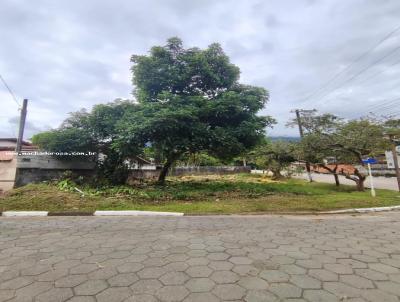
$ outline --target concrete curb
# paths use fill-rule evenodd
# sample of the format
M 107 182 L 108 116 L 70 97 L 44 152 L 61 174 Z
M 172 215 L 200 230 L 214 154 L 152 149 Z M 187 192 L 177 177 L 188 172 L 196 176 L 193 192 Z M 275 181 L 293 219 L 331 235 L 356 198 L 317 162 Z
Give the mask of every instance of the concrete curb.
M 132 210 L 130 211 L 96 211 L 94 212 L 94 216 L 183 216 L 184 214 L 185 213 L 169 212 L 162 212 L 142 211 L 138 211 Z
M 400 210 L 400 205 L 396 206 L 379 207 L 367 208 L 359 208 L 349 209 L 339 210 L 324 212 L 323 213 L 333 214 L 348 213 L 359 213 L 378 212 L 389 211 Z
M 7 212 L 2 212 L 2 216 L 7 217 L 25 217 L 30 216 L 28 217 L 44 216 L 48 216 L 48 212 L 46 211 L 5 211 Z
M 142 211 L 106 211 L 84 212 L 58 212 L 36 211 L 6 211 L 4 212 L 0 212 L 0 216 L 7 217 L 32 217 L 55 216 L 183 216 L 185 213 L 171 212 L 164 212 Z
M 106 211 L 84 212 L 58 212 L 36 211 L 10 211 L 0 212 L 0 216 L 7 217 L 33 217 L 56 216 L 173 216 L 177 217 L 184 216 L 214 216 L 219 215 L 214 213 L 196 214 L 187 214 L 176 212 L 162 212 L 144 211 L 129 210 L 125 211 Z M 334 214 L 368 213 L 375 212 L 395 211 L 400 209 L 400 205 L 395 206 L 380 207 L 366 208 L 356 208 L 330 211 L 316 212 L 287 212 L 273 213 L 263 212 L 236 214 L 221 214 L 221 215 L 232 216 L 239 215 L 237 216 L 252 215 L 256 216 L 268 214 L 269 215 L 311 215 Z

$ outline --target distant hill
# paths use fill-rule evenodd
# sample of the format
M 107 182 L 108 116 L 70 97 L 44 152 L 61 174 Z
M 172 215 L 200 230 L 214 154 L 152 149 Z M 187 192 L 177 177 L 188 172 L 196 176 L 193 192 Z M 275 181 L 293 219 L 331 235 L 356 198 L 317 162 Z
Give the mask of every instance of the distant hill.
M 299 141 L 300 139 L 300 137 L 290 136 L 271 136 L 268 138 L 272 141 Z

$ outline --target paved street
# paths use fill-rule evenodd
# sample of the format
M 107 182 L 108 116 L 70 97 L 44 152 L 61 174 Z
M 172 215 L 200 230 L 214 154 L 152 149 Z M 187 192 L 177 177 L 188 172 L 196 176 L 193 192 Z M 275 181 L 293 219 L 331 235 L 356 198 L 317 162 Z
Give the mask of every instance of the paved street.
M 380 189 L 386 189 L 398 191 L 398 186 L 396 177 L 384 177 L 380 176 L 382 177 L 374 177 L 373 179 L 375 188 Z M 320 182 L 330 183 L 334 184 L 334 178 L 332 175 L 326 174 L 321 174 L 313 173 L 312 176 L 315 181 Z M 339 175 L 340 183 L 343 184 L 355 186 L 355 182 L 347 179 L 343 176 Z M 294 177 L 308 180 L 307 174 L 301 174 L 299 175 L 292 176 Z M 368 189 L 370 186 L 370 181 L 368 176 L 365 182 L 365 185 Z
M 199 302 L 234 301 L 399 301 L 400 293 L 400 211 L 370 215 L 354 216 L 240 216 L 202 217 L 53 217 L 31 218 L 0 218 L 0 301 L 86 301 L 110 302 L 117 301 L 195 301 Z

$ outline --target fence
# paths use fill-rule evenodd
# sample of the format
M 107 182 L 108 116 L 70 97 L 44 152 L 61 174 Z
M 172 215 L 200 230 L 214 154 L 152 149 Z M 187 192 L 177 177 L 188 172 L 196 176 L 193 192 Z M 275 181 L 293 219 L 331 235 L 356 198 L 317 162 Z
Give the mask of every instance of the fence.
M 171 169 L 169 175 L 172 176 L 195 175 L 221 175 L 243 173 L 251 173 L 251 167 L 237 166 L 198 166 L 196 167 L 176 167 Z M 132 183 L 136 180 L 147 179 L 157 179 L 160 173 L 160 169 L 156 170 L 132 170 L 129 174 L 127 183 Z

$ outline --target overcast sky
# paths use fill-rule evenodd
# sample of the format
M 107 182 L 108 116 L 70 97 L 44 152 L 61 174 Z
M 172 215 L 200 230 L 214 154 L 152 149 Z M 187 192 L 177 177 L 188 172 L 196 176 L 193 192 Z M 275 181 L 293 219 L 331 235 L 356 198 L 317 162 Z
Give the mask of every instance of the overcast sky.
M 270 91 L 270 101 L 263 112 L 278 119 L 279 123 L 269 134 L 274 135 L 297 135 L 296 129 L 285 129 L 285 122 L 294 114 L 289 112 L 295 108 L 316 108 L 323 112 L 331 112 L 347 118 L 357 117 L 384 104 L 378 113 L 400 113 L 400 101 L 388 102 L 400 96 L 400 29 L 350 68 L 345 68 L 363 53 L 375 45 L 389 33 L 400 26 L 400 0 L 394 0 L 222 0 L 49 0 L 0 0 L 0 72 L 21 102 L 23 97 L 29 99 L 26 139 L 42 130 L 57 127 L 69 112 L 119 98 L 132 98 L 131 92 L 130 55 L 145 54 L 152 45 L 163 45 L 170 36 L 179 36 L 187 47 L 205 47 L 213 42 L 219 42 L 234 63 L 241 68 L 241 82 L 264 87 Z M 17 131 L 18 107 L 0 82 L 0 137 L 15 137 Z M 344 68 L 343 73 L 327 85 L 327 81 Z M 304 98 L 317 90 L 310 99 Z

